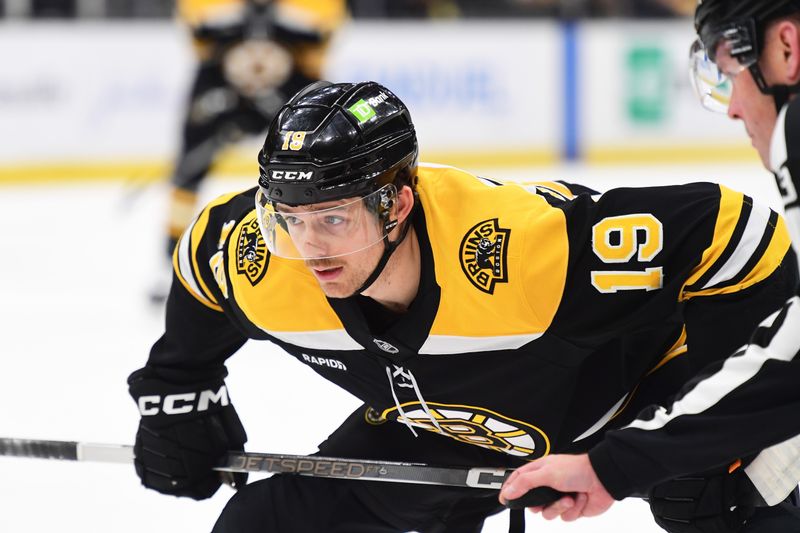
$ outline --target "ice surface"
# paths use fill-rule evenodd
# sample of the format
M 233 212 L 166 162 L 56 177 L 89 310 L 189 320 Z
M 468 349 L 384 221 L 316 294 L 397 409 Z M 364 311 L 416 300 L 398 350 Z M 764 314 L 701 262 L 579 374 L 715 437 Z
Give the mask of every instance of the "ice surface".
M 0 375 L 0 436 L 10 437 L 132 443 L 139 415 L 125 388 L 127 374 L 142 365 L 162 326 L 162 312 L 150 307 L 145 297 L 161 247 L 158 230 L 162 220 L 162 190 L 156 185 L 136 195 L 118 181 L 100 184 L 6 186 L 0 189 L 0 292 L 4 304 L 0 309 L 3 369 Z M 143 533 L 208 532 L 231 493 L 224 487 L 209 501 L 197 502 L 164 496 L 142 488 L 131 466 L 8 458 L 0 458 L 0 531 L 6 533 L 84 532 Z M 311 452 L 359 402 L 267 343 L 248 343 L 229 363 L 229 390 L 250 437 L 248 450 L 302 454 Z M 478 172 L 486 176 L 528 179 L 565 179 L 604 189 L 615 185 L 636 186 L 693 181 L 721 181 L 779 208 L 780 200 L 771 177 L 755 164 L 730 166 L 713 165 L 673 167 L 602 167 L 566 166 Z M 601 517 L 566 524 L 529 517 L 527 532 L 658 532 L 643 501 L 624 501 Z M 204 195 L 207 199 L 224 190 L 249 187 L 250 182 L 217 179 L 210 183 Z M 507 513 L 489 520 L 484 531 L 494 533 L 507 531 Z

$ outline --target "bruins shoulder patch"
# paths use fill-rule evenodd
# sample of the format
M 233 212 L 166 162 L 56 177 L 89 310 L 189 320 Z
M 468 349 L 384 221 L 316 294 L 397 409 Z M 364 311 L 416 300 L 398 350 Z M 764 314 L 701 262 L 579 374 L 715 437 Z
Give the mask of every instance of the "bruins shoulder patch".
M 249 222 L 245 222 L 241 227 L 237 239 L 236 262 L 237 274 L 244 275 L 253 286 L 260 282 L 266 272 L 269 261 L 269 254 L 264 240 L 261 234 L 257 219 L 254 215 Z
M 463 238 L 460 247 L 460 261 L 462 269 L 472 284 L 481 291 L 492 295 L 496 284 L 508 282 L 507 267 L 507 251 L 511 230 L 500 227 L 497 218 L 483 221 L 472 227 Z

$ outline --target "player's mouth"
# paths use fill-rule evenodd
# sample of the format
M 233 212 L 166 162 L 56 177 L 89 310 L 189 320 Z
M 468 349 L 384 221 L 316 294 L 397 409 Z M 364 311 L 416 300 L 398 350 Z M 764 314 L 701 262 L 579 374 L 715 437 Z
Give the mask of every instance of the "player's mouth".
M 331 281 L 336 279 L 340 275 L 343 270 L 343 267 L 333 267 L 331 268 L 312 268 L 312 271 L 319 281 Z

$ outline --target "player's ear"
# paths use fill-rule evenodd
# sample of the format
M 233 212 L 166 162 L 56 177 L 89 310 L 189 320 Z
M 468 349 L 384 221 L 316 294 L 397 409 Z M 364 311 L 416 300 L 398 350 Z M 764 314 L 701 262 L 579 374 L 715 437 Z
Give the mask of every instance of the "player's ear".
M 396 215 L 398 222 L 404 221 L 410 213 L 413 207 L 415 199 L 412 189 L 408 185 L 404 185 L 398 190 L 397 197 L 397 215 Z
M 778 23 L 775 29 L 777 38 L 776 40 L 780 49 L 782 56 L 779 75 L 784 78 L 786 84 L 794 84 L 800 81 L 800 22 L 797 21 L 793 20 L 783 20 Z

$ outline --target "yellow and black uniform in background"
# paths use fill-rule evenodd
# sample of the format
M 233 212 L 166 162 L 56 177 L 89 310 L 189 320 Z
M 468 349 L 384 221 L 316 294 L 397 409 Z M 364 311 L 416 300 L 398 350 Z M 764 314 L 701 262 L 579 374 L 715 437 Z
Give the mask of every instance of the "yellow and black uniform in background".
M 694 453 L 689 457 L 659 445 L 658 432 L 623 429 L 648 404 L 670 405 L 668 399 L 709 363 L 722 360 L 746 343 L 755 326 L 793 294 L 798 274 L 784 222 L 778 214 L 741 193 L 710 183 L 610 190 L 602 194 L 563 183 L 503 184 L 449 167 L 421 165 L 413 223 L 421 250 L 422 276 L 417 296 L 406 314 L 392 314 L 365 296 L 328 300 L 303 262 L 270 256 L 259 231 L 254 208 L 254 190 L 224 196 L 211 203 L 181 237 L 174 255 L 175 281 L 168 301 L 166 334 L 152 348 L 147 366 L 161 376 L 189 383 L 219 374 L 225 360 L 249 338 L 269 340 L 324 377 L 360 398 L 366 404 L 319 448 L 324 455 L 449 464 L 512 466 L 550 453 L 589 451 L 612 429 L 617 437 L 592 459 L 611 495 L 621 497 L 638 492 L 654 472 L 685 472 L 723 450 L 706 448 L 708 441 L 720 442 L 720 428 L 700 412 L 679 421 L 704 420 L 690 431 Z M 276 476 L 257 483 L 264 505 L 257 510 L 232 505 L 243 521 L 270 524 L 267 530 L 328 531 L 325 520 L 366 520 L 360 510 L 302 511 L 305 498 L 328 502 L 339 497 L 361 505 L 397 530 L 428 530 L 432 522 L 475 525 L 499 509 L 495 495 L 437 487 L 417 487 Z M 653 454 L 652 464 L 637 458 L 635 473 L 627 469 L 625 450 L 644 446 Z M 314 391 L 296 383 L 295 395 L 314 396 Z M 224 532 L 233 514 L 226 511 L 217 526 Z M 718 393 L 736 395 L 736 380 Z
M 244 136 L 263 133 L 280 106 L 297 91 L 312 82 L 320 79 L 327 47 L 334 32 L 346 17 L 345 0 L 178 0 L 177 5 L 179 17 L 191 33 L 198 64 L 188 101 L 182 129 L 182 143 L 171 178 L 172 186 L 167 227 L 167 252 L 171 254 L 177 239 L 195 215 L 197 190 L 221 149 Z

